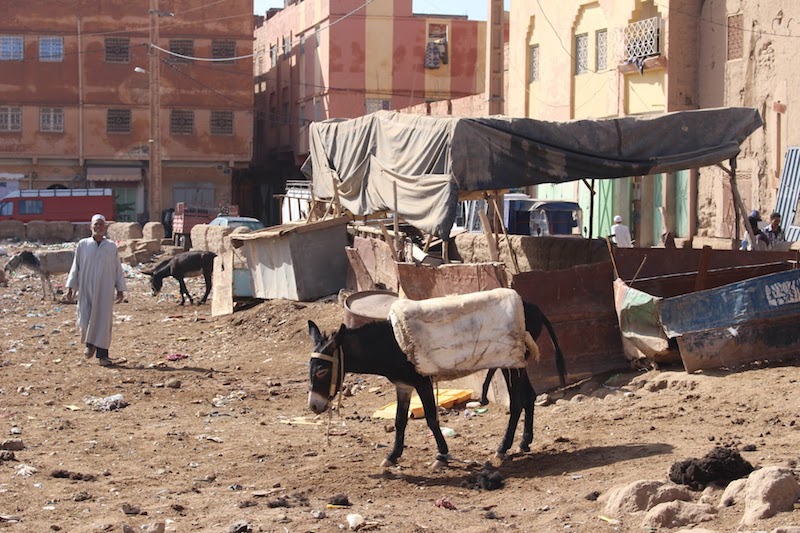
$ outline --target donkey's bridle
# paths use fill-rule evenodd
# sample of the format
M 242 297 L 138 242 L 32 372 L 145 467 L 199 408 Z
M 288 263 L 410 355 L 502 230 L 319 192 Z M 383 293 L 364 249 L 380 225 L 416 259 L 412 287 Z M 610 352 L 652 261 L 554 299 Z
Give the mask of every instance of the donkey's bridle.
M 333 400 L 336 394 L 338 385 L 340 381 L 343 382 L 344 373 L 343 354 L 341 347 L 337 347 L 334 351 L 334 356 L 319 352 L 313 352 L 311 358 L 323 360 L 332 363 L 332 374 L 329 392 L 328 401 Z

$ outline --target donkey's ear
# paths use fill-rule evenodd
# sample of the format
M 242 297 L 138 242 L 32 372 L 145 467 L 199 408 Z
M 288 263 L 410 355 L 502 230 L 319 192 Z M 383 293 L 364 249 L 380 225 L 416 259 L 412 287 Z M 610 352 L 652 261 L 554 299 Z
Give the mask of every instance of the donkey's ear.
M 309 320 L 308 323 L 308 327 L 309 333 L 313 341 L 316 343 L 320 341 L 322 337 L 322 335 L 318 327 L 313 321 Z
M 345 324 L 341 324 L 340 327 L 334 335 L 334 339 L 335 339 L 337 345 L 341 344 L 342 339 L 347 328 Z

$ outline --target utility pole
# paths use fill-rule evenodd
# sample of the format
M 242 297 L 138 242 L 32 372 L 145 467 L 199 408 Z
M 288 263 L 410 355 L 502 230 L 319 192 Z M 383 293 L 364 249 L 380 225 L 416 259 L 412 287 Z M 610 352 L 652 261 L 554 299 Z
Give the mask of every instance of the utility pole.
M 487 115 L 494 115 L 503 114 L 504 103 L 503 84 L 504 62 L 503 58 L 505 19 L 504 14 L 504 5 L 503 0 L 488 0 L 488 6 L 486 56 L 486 70 L 485 87 L 488 104 Z
M 148 179 L 149 193 L 149 220 L 160 222 L 162 209 L 162 174 L 161 145 L 160 98 L 160 57 L 154 46 L 159 44 L 159 30 L 158 19 L 160 15 L 158 8 L 158 0 L 150 0 L 149 21 L 149 34 L 150 38 L 149 57 L 149 104 L 150 118 L 149 159 Z

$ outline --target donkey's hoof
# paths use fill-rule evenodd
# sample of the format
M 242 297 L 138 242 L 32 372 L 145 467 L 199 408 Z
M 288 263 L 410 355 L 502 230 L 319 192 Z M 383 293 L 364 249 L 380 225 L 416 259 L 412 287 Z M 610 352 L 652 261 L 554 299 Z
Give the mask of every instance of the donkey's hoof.
M 507 459 L 508 457 L 507 453 L 502 451 L 500 451 L 498 450 L 495 454 L 495 458 L 501 461 L 503 461 Z
M 380 466 L 383 468 L 387 468 L 396 466 L 397 463 L 388 458 L 386 458 L 381 462 Z
M 449 465 L 448 461 L 440 459 L 438 459 L 432 464 L 431 468 L 434 470 L 439 470 L 446 469 Z
M 530 451 L 530 445 L 528 444 L 520 444 L 519 448 L 519 452 L 522 453 L 529 453 Z

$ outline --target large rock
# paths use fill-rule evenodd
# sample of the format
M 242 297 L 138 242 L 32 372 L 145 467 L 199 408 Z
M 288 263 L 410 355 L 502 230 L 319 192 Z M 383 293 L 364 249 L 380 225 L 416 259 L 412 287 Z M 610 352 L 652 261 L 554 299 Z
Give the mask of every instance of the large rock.
M 646 511 L 661 503 L 677 500 L 692 501 L 691 492 L 687 489 L 662 480 L 640 480 L 629 484 L 612 488 L 607 497 L 604 514 L 608 516 L 619 517 L 627 513 Z
M 745 511 L 741 522 L 748 525 L 753 524 L 761 519 L 768 518 L 780 512 L 792 511 L 794 503 L 800 498 L 800 485 L 790 469 L 779 467 L 766 467 L 752 473 L 748 478 L 745 489 Z
M 0 222 L 0 239 L 14 239 L 23 240 L 25 237 L 25 225 L 23 222 L 15 220 L 4 220 Z
M 27 240 L 48 243 L 55 243 L 72 241 L 74 230 L 72 222 L 64 221 L 31 221 L 26 224 L 25 236 Z
M 166 237 L 165 229 L 162 223 L 158 222 L 148 222 L 144 224 L 143 233 L 143 238 L 149 240 L 155 240 L 160 241 Z
M 143 233 L 141 225 L 135 222 L 109 222 L 107 229 L 107 237 L 112 240 L 116 241 L 120 241 L 143 238 Z
M 672 501 L 657 505 L 650 510 L 646 515 L 641 526 L 645 530 L 656 530 L 662 528 L 671 528 L 684 526 L 712 520 L 717 517 L 717 511 L 713 506 L 706 504 L 699 504 L 683 501 Z
M 747 480 L 748 479 L 744 478 L 735 480 L 728 484 L 719 502 L 718 507 L 729 507 L 741 502 L 744 498 L 744 494 L 746 486 Z

